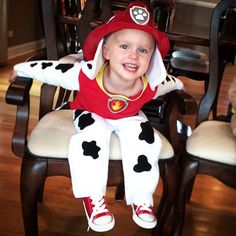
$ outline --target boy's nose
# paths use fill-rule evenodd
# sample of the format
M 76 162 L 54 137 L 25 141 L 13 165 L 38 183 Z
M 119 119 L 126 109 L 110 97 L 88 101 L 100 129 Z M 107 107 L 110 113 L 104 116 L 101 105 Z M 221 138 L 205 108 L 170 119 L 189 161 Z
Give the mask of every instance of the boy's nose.
M 129 56 L 131 58 L 136 59 L 137 57 L 137 51 L 135 50 L 131 50 Z

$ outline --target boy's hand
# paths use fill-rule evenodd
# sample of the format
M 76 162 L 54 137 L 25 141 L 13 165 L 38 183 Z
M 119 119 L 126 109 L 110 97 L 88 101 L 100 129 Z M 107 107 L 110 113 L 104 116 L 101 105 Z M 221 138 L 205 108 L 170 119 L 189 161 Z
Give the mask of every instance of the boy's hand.
M 10 73 L 9 82 L 11 83 L 15 81 L 17 76 L 17 74 L 14 70 Z

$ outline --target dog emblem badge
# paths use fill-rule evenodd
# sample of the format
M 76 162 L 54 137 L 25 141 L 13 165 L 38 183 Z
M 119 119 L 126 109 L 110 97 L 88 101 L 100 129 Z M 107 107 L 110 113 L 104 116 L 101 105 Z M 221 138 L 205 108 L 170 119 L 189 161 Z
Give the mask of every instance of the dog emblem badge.
M 148 23 L 150 15 L 146 8 L 141 7 L 137 6 L 133 6 L 135 7 L 130 8 L 130 15 L 133 21 L 137 24 L 142 25 L 146 25 Z

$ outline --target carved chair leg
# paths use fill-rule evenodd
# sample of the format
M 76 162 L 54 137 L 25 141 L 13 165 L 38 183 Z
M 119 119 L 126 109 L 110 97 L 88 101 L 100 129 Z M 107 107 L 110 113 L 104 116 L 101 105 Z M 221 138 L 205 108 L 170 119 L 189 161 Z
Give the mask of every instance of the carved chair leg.
M 185 210 L 190 190 L 192 190 L 192 186 L 193 182 L 195 179 L 198 167 L 198 162 L 194 161 L 187 157 L 183 156 L 184 160 L 182 163 L 180 171 L 181 171 L 181 176 L 179 188 L 177 195 L 176 201 L 174 207 L 173 226 L 171 235 L 174 236 L 181 236 L 183 230 L 185 215 Z
M 186 199 L 187 203 L 189 203 L 191 198 L 193 188 L 195 180 L 195 178 L 193 178 L 190 182 L 188 188 L 188 190 L 186 194 Z
M 38 191 L 37 198 L 37 202 L 42 203 L 43 201 L 43 196 L 44 190 L 45 182 L 43 183 L 42 184 L 39 189 Z
M 47 165 L 46 161 L 37 161 L 27 158 L 23 158 L 21 168 L 21 172 L 20 187 L 21 197 L 22 213 L 24 222 L 25 232 L 25 236 L 38 236 L 38 218 L 37 203 L 38 197 L 37 195 L 42 187 L 45 181 L 46 175 L 46 169 Z
M 181 136 L 180 150 L 183 150 L 187 148 L 185 147 L 188 136 L 189 130 L 191 131 L 191 128 L 185 124 L 181 122 L 178 124 L 181 124 L 181 132 L 180 136 Z M 188 203 L 190 201 L 193 187 L 194 186 L 195 178 L 193 178 L 189 184 L 189 186 L 188 191 L 186 197 Z M 182 157 L 181 155 L 180 158 Z
M 164 226 L 170 213 L 172 207 L 175 201 L 177 188 L 179 179 L 179 170 L 178 166 L 177 159 L 173 160 L 171 160 L 168 162 L 165 161 L 164 163 L 160 165 L 160 169 L 161 177 L 163 185 L 163 191 L 160 203 L 158 209 L 157 214 L 158 224 L 156 228 L 152 231 L 152 236 L 158 236 L 163 235 Z

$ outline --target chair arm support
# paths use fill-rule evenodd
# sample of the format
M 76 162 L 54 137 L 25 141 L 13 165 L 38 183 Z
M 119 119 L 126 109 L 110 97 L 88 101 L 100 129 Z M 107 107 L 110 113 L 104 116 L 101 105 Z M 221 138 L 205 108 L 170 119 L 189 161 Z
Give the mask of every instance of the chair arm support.
M 194 98 L 183 90 L 175 90 L 173 91 L 172 91 L 166 95 L 168 99 L 169 100 L 173 100 L 178 104 L 179 112 L 183 115 L 192 115 L 196 113 L 197 111 L 197 104 Z
M 29 92 L 32 85 L 32 79 L 28 78 L 23 79 L 19 77 L 17 77 L 15 81 L 11 83 L 7 91 L 6 96 L 6 103 L 17 106 L 16 118 L 14 130 L 12 140 L 12 149 L 15 155 L 20 156 L 18 157 L 23 157 L 26 145 L 27 134 L 28 130 L 29 115 L 30 105 L 30 97 Z
M 182 90 L 174 90 L 164 95 L 152 100 L 144 105 L 142 109 L 147 116 L 152 126 L 164 135 L 168 139 L 171 144 L 173 148 L 175 153 L 178 153 L 180 145 L 180 140 L 177 128 L 177 122 L 180 116 L 180 114 L 185 115 L 195 114 L 197 110 L 197 105 L 194 99 L 188 94 Z
M 188 94 L 182 90 L 175 90 L 165 95 L 166 99 L 166 106 L 165 110 L 164 121 L 166 129 L 166 136 L 167 138 L 170 142 L 171 143 L 175 153 L 179 153 L 180 143 L 180 137 L 178 133 L 177 125 L 177 121 L 179 118 L 179 114 L 186 115 L 191 115 L 196 113 L 197 109 L 197 104 L 193 97 L 192 97 Z

